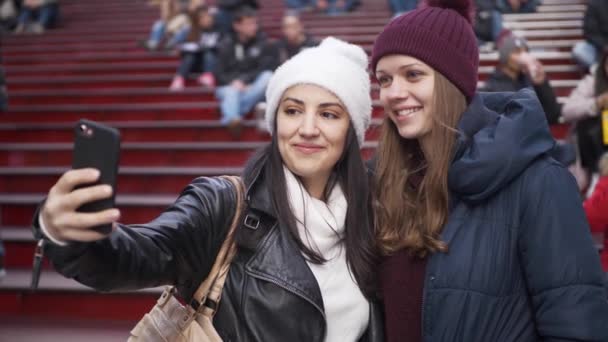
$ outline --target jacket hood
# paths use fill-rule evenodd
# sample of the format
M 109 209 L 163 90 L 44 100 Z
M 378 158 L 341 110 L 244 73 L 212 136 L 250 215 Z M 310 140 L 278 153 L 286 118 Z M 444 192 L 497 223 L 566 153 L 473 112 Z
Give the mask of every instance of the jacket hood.
M 487 93 L 479 92 L 463 114 L 458 126 L 459 136 L 456 141 L 454 158 L 448 174 L 448 185 L 451 193 L 468 202 L 479 202 L 489 198 L 507 185 L 524 171 L 528 165 L 554 148 L 555 142 L 549 130 L 541 104 L 531 89 L 523 89 L 514 93 Z

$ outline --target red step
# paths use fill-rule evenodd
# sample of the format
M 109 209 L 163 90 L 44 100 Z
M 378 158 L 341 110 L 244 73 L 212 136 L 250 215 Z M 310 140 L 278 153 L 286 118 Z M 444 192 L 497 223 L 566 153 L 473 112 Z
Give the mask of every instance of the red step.
M 0 285 L 0 316 L 10 315 L 14 319 L 20 317 L 62 319 L 71 318 L 79 321 L 86 320 L 109 320 L 135 322 L 152 308 L 160 294 L 160 290 L 156 289 L 143 291 L 106 294 L 99 293 L 62 277 L 52 270 L 43 271 L 40 282 L 40 289 L 34 292 L 29 289 L 30 270 L 13 269 L 8 271 L 7 276 Z
M 121 159 L 120 164 L 126 166 L 163 166 L 167 165 L 178 166 L 241 166 L 254 153 L 255 149 L 262 146 L 258 143 L 249 142 L 232 144 L 228 143 L 126 143 L 122 144 Z M 53 166 L 70 165 L 72 156 L 72 144 L 45 144 L 29 146 L 22 144 L 0 144 L 0 165 L 13 167 L 18 166 Z
M 161 53 L 151 53 L 142 50 L 131 53 L 118 54 L 113 52 L 103 53 L 105 54 L 95 53 L 67 54 L 57 54 L 53 56 L 42 55 L 28 56 L 10 56 L 3 58 L 3 65 L 20 65 L 43 64 L 49 65 L 54 64 L 70 64 L 77 63 L 81 64 L 92 63 L 112 63 L 127 62 L 137 60 L 149 62 L 175 61 L 176 57 Z
M 154 73 L 165 73 L 175 71 L 179 63 L 179 57 L 176 56 L 174 60 L 169 60 L 161 62 L 144 62 L 136 61 L 108 64 L 104 63 L 96 64 L 87 64 L 83 65 L 78 63 L 60 65 L 62 64 L 27 66 L 6 66 L 4 69 L 6 77 L 12 79 L 21 76 L 41 76 L 47 74 L 52 76 L 83 75 L 101 74 L 102 75 L 122 74 L 123 75 L 127 74 Z
M 13 66 L 5 69 L 7 77 L 14 86 L 11 86 L 11 98 L 15 97 L 15 91 L 19 92 L 17 85 L 21 83 L 25 88 L 25 83 L 37 83 L 41 78 L 43 83 L 48 82 L 71 80 L 76 83 L 98 82 L 104 80 L 112 80 L 118 83 L 128 80 L 134 76 L 139 80 L 150 78 L 154 80 L 163 76 L 168 83 L 175 73 L 179 62 L 177 58 L 173 61 L 142 63 L 137 61 L 109 64 L 104 63 L 80 65 L 76 64 L 37 66 Z M 560 65 L 545 65 L 545 69 L 550 79 L 578 79 L 582 76 L 578 67 L 572 64 Z M 479 80 L 485 80 L 493 71 L 497 61 L 488 61 L 486 66 L 479 67 Z M 192 75 L 187 86 L 201 88 Z M 61 94 L 67 90 L 59 88 L 56 93 Z M 144 91 L 151 88 L 147 86 L 138 91 Z M 79 95 L 77 91 L 72 91 L 72 96 Z M 45 103 L 53 98 L 45 99 Z M 115 94 L 122 94 L 116 90 Z
M 120 129 L 122 142 L 164 141 L 169 142 L 218 142 L 235 140 L 224 126 L 216 121 L 195 121 L 190 124 L 186 121 L 178 122 L 168 122 L 164 125 L 160 122 L 128 122 L 121 125 L 120 122 L 112 123 L 113 127 Z M 13 124 L 0 124 L 0 142 L 16 142 L 21 143 L 30 142 L 34 143 L 49 142 L 73 142 L 73 130 L 74 122 L 70 123 L 37 125 L 29 125 L 17 126 Z M 246 121 L 241 136 L 238 140 L 245 141 L 268 141 L 269 135 L 265 132 L 258 131 L 255 121 Z
M 168 90 L 168 84 L 166 87 L 124 88 L 76 89 L 42 90 L 11 90 L 9 100 L 9 107 L 42 103 L 49 105 L 87 104 L 85 105 L 106 104 L 131 103 L 188 102 L 215 101 L 214 90 L 206 89 L 193 80 L 187 80 L 186 88 L 182 91 L 173 92 Z
M 5 37 L 4 46 L 4 51 L 23 51 L 32 49 L 36 50 L 44 48 L 53 48 L 59 46 L 73 47 L 76 48 L 85 44 L 89 46 L 117 44 L 132 46 L 136 46 L 137 39 L 145 39 L 146 35 L 138 38 L 136 35 L 113 35 L 109 36 L 103 35 L 88 36 L 85 43 L 80 36 L 55 37 L 43 36 L 44 37 L 31 36 Z M 365 35 L 354 35 L 346 33 L 339 35 L 335 35 L 330 32 L 320 35 L 316 38 L 321 39 L 326 36 L 331 35 L 343 40 L 353 43 L 360 44 L 370 44 L 374 42 L 379 31 Z
M 45 317 L 19 316 L 13 313 L 9 315 L 0 315 L 0 328 L 6 341 L 18 341 L 23 342 L 46 341 L 51 342 L 80 341 L 95 342 L 122 341 L 127 339 L 130 331 L 135 325 L 136 321 L 119 321 L 113 320 L 111 316 L 104 318 L 93 320 L 85 320 L 77 318 L 71 318 L 51 317 Z
M 103 294 L 92 292 L 80 293 L 58 290 L 32 292 L 26 289 L 8 291 L 0 291 L 0 300 L 3 304 L 0 308 L 0 315 L 16 316 L 54 318 L 58 317 L 85 320 L 105 320 L 110 319 L 130 321 L 134 324 L 154 306 L 160 294 L 159 293 L 138 295 L 128 294 Z
M 67 85 L 77 85 L 80 89 L 107 88 L 115 86 L 126 87 L 167 87 L 176 73 L 153 73 L 155 74 L 133 75 L 127 75 L 123 74 L 113 75 L 91 76 L 58 76 L 50 78 L 41 78 L 38 76 L 23 76 L 12 78 L 7 78 L 7 85 L 9 89 L 22 90 L 39 90 L 65 87 Z
M 219 108 L 217 102 L 213 101 L 206 102 L 166 103 L 156 103 L 144 104 L 134 103 L 112 104 L 92 105 L 88 106 L 84 104 L 70 105 L 34 105 L 14 106 L 9 108 L 9 112 L 0 115 L 0 121 L 5 122 L 13 121 L 20 122 L 40 122 L 74 121 L 81 117 L 85 117 L 97 120 L 114 120 L 118 121 L 133 120 L 138 117 L 144 120 L 156 120 L 164 118 L 175 120 L 219 120 Z
M 121 167 L 117 182 L 117 191 L 121 194 L 160 194 L 173 195 L 177 194 L 189 183 L 195 178 L 203 176 L 213 176 L 227 174 L 240 174 L 242 167 L 234 167 L 203 168 L 197 167 L 191 168 L 145 167 Z M 0 169 L 0 193 L 46 193 L 64 172 L 68 170 L 67 166 L 47 168 L 38 167 L 24 168 L 6 168 Z
M 10 112 L 0 114 L 0 122 L 25 122 L 74 122 L 82 118 L 99 121 L 117 121 L 148 120 L 152 121 L 159 120 L 217 120 L 220 118 L 218 104 L 214 102 L 201 102 L 199 103 L 178 103 L 170 107 L 156 104 L 152 106 L 145 104 L 135 104 L 129 107 L 119 106 L 105 106 L 102 108 L 68 106 L 47 108 L 44 106 L 13 107 L 9 108 Z M 374 105 L 374 117 L 383 117 L 383 110 L 380 106 Z
M 129 196 L 117 194 L 116 205 L 121 211 L 121 215 L 120 222 L 132 224 L 148 222 L 156 217 L 170 205 L 178 195 L 168 195 L 161 197 L 148 195 L 144 196 Z M 41 194 L 29 197 L 24 203 L 6 204 L 0 204 L 1 209 L 0 218 L 3 226 L 30 227 L 34 212 L 45 196 Z M 151 204 L 137 204 L 145 201 L 155 201 Z M 131 202 L 124 204 L 124 198 L 128 198 Z M 12 197 L 17 198 L 17 195 L 11 195 Z
M 216 167 L 229 167 L 242 166 L 257 149 L 266 144 L 262 142 L 199 143 L 168 143 L 123 143 L 121 147 L 120 166 L 163 166 L 170 165 L 175 167 L 179 166 Z M 32 166 L 57 166 L 70 165 L 72 157 L 72 144 L 66 143 L 44 144 L 0 144 L 0 165 L 13 167 Z M 363 151 L 369 155 L 375 145 L 367 142 Z
M 121 131 L 121 141 L 126 142 L 217 142 L 236 140 L 243 141 L 269 141 L 269 136 L 267 132 L 258 130 L 256 121 L 248 120 L 243 122 L 244 127 L 239 139 L 235 139 L 218 120 L 198 121 L 177 121 L 155 122 L 146 121 L 112 122 L 105 122 Z M 0 124 L 0 142 L 15 143 L 72 142 L 75 122 L 64 122 L 55 124 L 24 124 L 12 123 Z M 368 140 L 375 139 L 375 130 L 372 128 L 379 124 L 379 120 L 373 120 L 372 127 L 367 133 Z
M 24 241 L 13 241 L 3 238 L 3 242 L 5 250 L 4 267 L 7 269 L 23 269 L 32 268 L 36 243 L 31 232 L 31 229 L 22 228 L 31 236 L 30 240 Z M 52 266 L 48 260 L 44 258 L 43 265 L 43 269 L 52 269 Z

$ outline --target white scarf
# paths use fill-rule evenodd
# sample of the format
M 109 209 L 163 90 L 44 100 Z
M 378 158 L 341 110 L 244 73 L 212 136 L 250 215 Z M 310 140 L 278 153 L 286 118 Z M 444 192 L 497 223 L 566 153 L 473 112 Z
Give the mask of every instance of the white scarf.
M 328 261 L 321 265 L 306 261 L 316 279 L 322 294 L 327 323 L 327 333 L 325 341 L 329 342 L 338 341 L 344 342 L 357 341 L 367 329 L 369 317 L 369 303 L 360 290 L 349 270 L 346 260 L 346 256 L 342 239 L 344 235 L 344 226 L 348 204 L 341 188 L 338 184 L 331 190 L 326 203 L 310 196 L 301 183 L 285 166 L 284 171 L 290 207 L 295 217 L 299 235 L 304 244 L 313 251 L 318 253 Z

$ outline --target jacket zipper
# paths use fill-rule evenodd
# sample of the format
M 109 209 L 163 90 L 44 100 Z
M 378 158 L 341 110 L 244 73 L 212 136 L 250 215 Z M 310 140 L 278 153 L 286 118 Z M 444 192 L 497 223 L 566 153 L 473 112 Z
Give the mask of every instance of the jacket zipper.
M 42 262 L 44 255 L 44 249 L 45 243 L 44 239 L 40 239 L 37 243 L 35 250 L 33 262 L 33 266 L 31 282 L 31 290 L 36 290 L 38 287 L 41 272 Z
M 275 280 L 258 274 L 253 273 L 250 271 L 246 271 L 246 273 L 255 278 L 266 281 L 272 283 L 289 292 L 303 299 L 315 307 L 321 314 L 324 320 L 325 324 L 323 334 L 323 339 L 325 339 L 326 332 L 327 328 L 326 326 L 327 322 L 326 317 L 324 310 L 311 300 L 297 292 L 287 288 Z

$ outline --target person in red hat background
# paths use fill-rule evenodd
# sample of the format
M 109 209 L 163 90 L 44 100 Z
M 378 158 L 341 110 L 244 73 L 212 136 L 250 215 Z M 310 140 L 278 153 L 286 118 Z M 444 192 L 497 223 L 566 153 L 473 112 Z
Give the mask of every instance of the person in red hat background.
M 591 196 L 585 200 L 583 206 L 589 222 L 590 227 L 592 232 L 602 234 L 603 236 L 603 246 L 601 254 L 602 267 L 608 274 L 608 152 L 603 154 L 598 163 L 599 175 L 598 181 Z
M 595 249 L 574 179 L 564 167 L 549 156 L 555 145 L 539 100 L 531 89 L 505 93 L 476 92 L 479 58 L 477 41 L 471 25 L 474 10 L 470 0 L 428 0 L 424 5 L 392 20 L 377 37 L 372 51 L 371 70 L 380 86 L 380 98 L 386 113 L 372 170 L 377 240 L 384 257 L 380 269 L 380 290 L 385 312 L 387 341 L 532 341 L 547 340 L 608 341 L 608 304 L 599 257 Z

